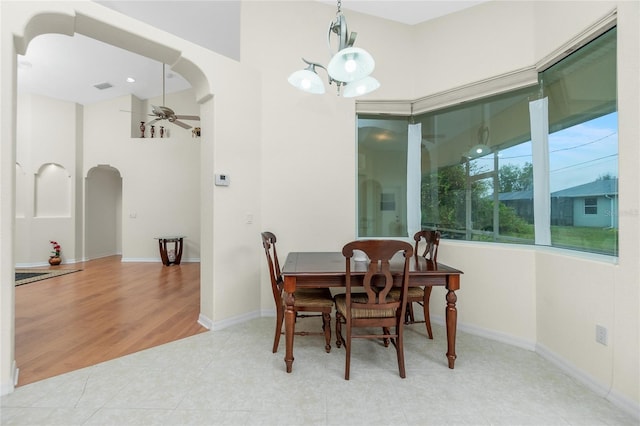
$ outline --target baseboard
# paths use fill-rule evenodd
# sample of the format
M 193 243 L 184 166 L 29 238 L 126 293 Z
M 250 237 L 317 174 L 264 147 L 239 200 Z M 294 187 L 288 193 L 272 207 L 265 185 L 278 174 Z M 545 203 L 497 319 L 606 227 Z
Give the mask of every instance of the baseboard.
M 253 319 L 260 318 L 260 314 L 259 311 L 255 311 L 249 313 L 225 319 L 225 320 L 215 322 L 210 329 L 214 331 L 222 330 L 231 326 L 238 325 Z
M 136 262 L 155 263 L 160 263 L 162 262 L 160 258 L 126 258 L 122 257 L 121 262 L 128 262 L 132 263 Z M 16 263 L 14 267 L 18 269 L 23 268 L 33 268 L 49 266 L 49 262 L 37 262 L 33 263 Z M 80 260 L 72 259 L 64 259 L 62 266 L 67 265 L 93 260 L 99 259 L 103 257 L 107 257 L 114 256 L 120 254 L 110 254 L 110 255 L 94 257 L 90 259 L 84 259 Z M 183 258 L 180 263 L 200 263 L 200 258 Z
M 640 404 L 614 390 L 611 390 L 609 385 L 603 384 L 584 371 L 577 368 L 572 363 L 561 357 L 543 345 L 506 334 L 468 324 L 457 323 L 457 330 L 465 332 L 485 338 L 536 352 L 538 354 L 546 360 L 553 364 L 569 375 L 585 385 L 598 395 L 606 399 L 625 412 L 635 418 L 640 420 Z M 445 326 L 445 321 L 443 316 L 431 315 L 431 322 Z
M 211 330 L 213 326 L 213 322 L 207 317 L 201 313 L 200 312 L 199 317 L 197 322 L 201 325 L 209 330 Z
M 537 344 L 535 351 L 542 357 L 582 383 L 598 395 L 608 400 L 615 405 L 628 414 L 640 420 L 640 404 L 623 395 L 616 391 L 611 389 L 610 385 L 602 383 L 586 372 L 578 368 L 570 362 L 552 351 L 544 345 Z
M 457 330 L 492 340 L 518 347 L 524 349 L 532 351 L 536 351 L 536 342 L 515 337 L 511 335 L 480 327 L 474 325 L 466 324 L 458 322 L 457 326 Z M 431 322 L 444 326 L 446 326 L 444 317 L 435 315 L 431 315 Z
M 0 395 L 6 395 L 12 393 L 15 389 L 17 385 L 19 377 L 19 368 L 17 368 L 16 360 L 14 360 L 11 367 L 10 382 L 4 383 L 0 386 Z
M 122 257 L 121 262 L 131 262 L 131 263 L 135 262 L 158 263 L 162 263 L 162 260 L 159 258 L 126 258 Z M 181 259 L 181 263 L 196 263 L 200 262 L 200 258 L 192 258 L 184 259 L 185 258 Z

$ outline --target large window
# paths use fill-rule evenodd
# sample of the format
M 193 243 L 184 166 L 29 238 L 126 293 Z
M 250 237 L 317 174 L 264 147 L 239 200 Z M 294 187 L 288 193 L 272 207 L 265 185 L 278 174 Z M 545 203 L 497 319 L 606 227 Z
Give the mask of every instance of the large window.
M 513 91 L 411 116 L 358 115 L 358 232 L 360 237 L 410 236 L 419 229 L 439 229 L 445 238 L 525 244 L 540 244 L 613 255 L 617 255 L 617 123 L 616 100 L 616 32 L 614 28 L 539 74 L 539 84 Z

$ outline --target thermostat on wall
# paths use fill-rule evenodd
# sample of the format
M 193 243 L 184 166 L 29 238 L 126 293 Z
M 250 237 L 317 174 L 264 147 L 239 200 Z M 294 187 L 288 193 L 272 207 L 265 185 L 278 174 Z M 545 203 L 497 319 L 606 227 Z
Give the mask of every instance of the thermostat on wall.
M 215 185 L 218 186 L 229 186 L 230 184 L 230 178 L 228 175 L 224 174 L 216 174 L 215 177 Z

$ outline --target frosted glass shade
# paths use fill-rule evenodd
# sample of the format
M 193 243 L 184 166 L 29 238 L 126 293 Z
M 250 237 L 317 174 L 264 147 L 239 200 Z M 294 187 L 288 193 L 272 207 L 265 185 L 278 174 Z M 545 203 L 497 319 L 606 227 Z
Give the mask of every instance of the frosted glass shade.
M 362 79 L 370 74 L 375 69 L 375 62 L 372 56 L 363 49 L 354 47 L 348 47 L 335 54 L 331 59 L 328 65 L 327 70 L 330 76 L 335 80 L 342 82 L 348 83 Z
M 314 72 L 308 69 L 304 69 L 295 72 L 290 75 L 288 79 L 289 83 L 295 87 L 306 92 L 314 94 L 321 94 L 325 93 L 325 88 L 323 83 L 319 76 Z
M 359 96 L 372 92 L 380 87 L 380 83 L 373 77 L 369 76 L 359 80 L 346 84 L 344 89 L 343 96 L 347 98 Z

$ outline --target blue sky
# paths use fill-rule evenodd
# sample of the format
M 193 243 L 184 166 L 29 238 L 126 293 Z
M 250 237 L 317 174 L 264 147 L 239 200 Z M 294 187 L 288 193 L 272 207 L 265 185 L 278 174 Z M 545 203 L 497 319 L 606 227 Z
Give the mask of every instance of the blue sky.
M 618 155 L 617 112 L 597 118 L 549 135 L 551 186 L 551 192 L 593 181 L 599 177 L 608 174 L 618 177 Z
M 590 121 L 567 128 L 549 135 L 551 190 L 552 192 L 594 181 L 599 177 L 607 174 L 618 177 L 618 154 L 617 111 Z M 531 148 L 531 143 L 527 142 L 505 150 L 500 153 L 500 165 L 511 164 L 521 167 L 527 162 L 532 163 Z

